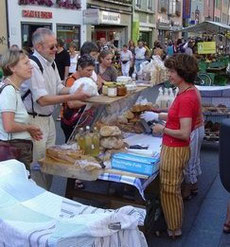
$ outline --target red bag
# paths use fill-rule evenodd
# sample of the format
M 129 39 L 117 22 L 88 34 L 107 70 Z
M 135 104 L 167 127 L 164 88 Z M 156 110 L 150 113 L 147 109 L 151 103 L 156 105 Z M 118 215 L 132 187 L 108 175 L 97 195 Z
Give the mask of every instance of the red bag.
M 0 141 L 0 161 L 3 161 L 11 159 L 19 159 L 19 158 L 21 154 L 21 150 L 18 148 L 12 145 L 8 142 L 6 142 Z

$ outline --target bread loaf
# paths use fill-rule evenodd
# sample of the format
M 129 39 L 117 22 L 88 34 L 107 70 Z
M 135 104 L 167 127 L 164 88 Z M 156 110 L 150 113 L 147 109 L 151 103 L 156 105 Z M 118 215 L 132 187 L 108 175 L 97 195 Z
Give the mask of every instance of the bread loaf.
M 115 137 L 105 137 L 107 138 L 102 138 L 100 142 L 101 146 L 106 149 L 121 149 L 124 145 L 124 144 L 123 140 Z
M 116 126 L 103 126 L 100 130 L 100 135 L 103 137 L 109 137 L 120 136 L 121 134 L 121 130 Z

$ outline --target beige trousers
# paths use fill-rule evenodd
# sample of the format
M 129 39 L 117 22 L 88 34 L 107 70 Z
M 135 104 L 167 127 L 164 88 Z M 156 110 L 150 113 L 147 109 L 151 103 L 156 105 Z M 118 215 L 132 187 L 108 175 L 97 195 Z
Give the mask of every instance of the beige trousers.
M 48 117 L 41 117 L 35 116 L 37 117 L 30 116 L 30 124 L 34 125 L 39 126 L 43 134 L 43 136 L 42 140 L 38 141 L 33 141 L 33 162 L 31 166 L 31 175 L 32 179 L 36 182 L 36 184 L 44 188 L 45 189 L 49 190 L 51 186 L 53 176 L 51 175 L 42 173 L 40 169 L 37 169 L 38 166 L 36 162 L 45 157 L 46 149 L 47 148 L 51 146 L 55 145 L 56 137 L 56 133 L 55 124 L 52 116 Z

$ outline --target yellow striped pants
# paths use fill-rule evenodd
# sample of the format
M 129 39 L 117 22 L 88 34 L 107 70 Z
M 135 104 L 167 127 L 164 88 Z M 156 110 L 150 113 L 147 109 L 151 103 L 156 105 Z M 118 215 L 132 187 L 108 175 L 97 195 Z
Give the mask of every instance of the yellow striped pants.
M 187 147 L 169 147 L 163 145 L 161 152 L 160 177 L 160 183 L 161 187 L 160 191 L 161 195 L 161 201 L 162 207 L 167 225 L 169 230 L 174 231 L 182 228 L 183 212 L 184 208 L 183 204 L 183 200 L 181 194 L 181 184 L 183 180 L 183 171 L 189 159 L 190 155 L 190 150 L 189 146 Z

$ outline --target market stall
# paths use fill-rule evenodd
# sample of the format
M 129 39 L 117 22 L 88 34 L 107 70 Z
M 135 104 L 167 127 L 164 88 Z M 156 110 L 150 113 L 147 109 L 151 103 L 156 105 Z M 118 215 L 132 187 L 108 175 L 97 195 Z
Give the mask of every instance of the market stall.
M 136 89 L 124 96 L 110 97 L 102 95 L 88 98 L 88 104 L 93 106 L 95 110 L 91 123 L 91 129 L 95 126 L 97 126 L 101 135 L 101 143 L 104 151 L 99 155 L 83 155 L 80 150 L 70 151 L 68 149 L 72 143 L 77 143 L 75 138 L 80 133 L 78 124 L 73 132 L 68 145 L 56 147 L 57 150 L 51 148 L 47 150 L 47 154 L 45 159 L 40 161 L 43 172 L 61 176 L 68 177 L 66 192 L 66 197 L 72 198 L 77 195 L 78 198 L 92 198 L 92 194 L 84 190 L 78 190 L 74 189 L 74 184 L 75 178 L 82 180 L 94 181 L 99 180 L 126 184 L 134 186 L 139 193 L 139 197 L 135 204 L 143 204 L 145 199 L 144 193 L 146 188 L 157 176 L 159 167 L 158 166 L 161 141 L 161 137 L 154 137 L 145 133 L 145 129 L 141 122 L 140 113 L 146 110 L 150 110 L 154 105 L 150 102 L 139 102 L 135 104 L 140 95 L 149 91 L 150 89 L 149 85 L 143 86 L 144 82 L 140 85 Z M 140 171 L 130 169 L 128 161 L 134 157 L 136 154 L 136 168 L 142 166 L 151 167 L 150 171 L 146 173 Z M 123 153 L 129 153 L 130 157 L 122 158 L 125 167 L 114 167 L 115 159 L 113 155 L 120 155 Z M 148 164 L 143 164 L 138 160 L 139 154 L 143 155 L 148 154 L 152 159 Z M 148 149 L 142 150 L 127 149 L 128 146 L 137 145 L 143 144 Z M 107 136 L 107 132 L 110 132 L 110 127 L 113 133 Z M 122 132 L 123 134 L 123 140 L 119 139 Z M 109 195 L 105 195 L 104 199 L 109 199 Z M 120 198 L 116 198 L 117 202 L 122 200 L 121 196 Z M 67 158 L 65 157 L 68 152 L 70 152 Z M 114 195 L 111 200 L 115 201 Z M 114 129 L 119 134 L 114 133 Z M 95 197 L 99 198 L 99 194 Z
M 197 44 L 197 51 L 199 59 L 199 67 L 200 71 L 198 77 L 197 83 L 201 85 L 225 85 L 229 83 L 229 77 L 226 73 L 226 69 L 228 65 L 229 61 L 229 56 L 230 30 L 230 26 L 216 22 L 209 21 L 205 21 L 196 25 L 190 26 L 182 29 L 181 31 L 184 32 L 193 33 L 197 36 L 202 35 L 202 40 L 200 39 Z

